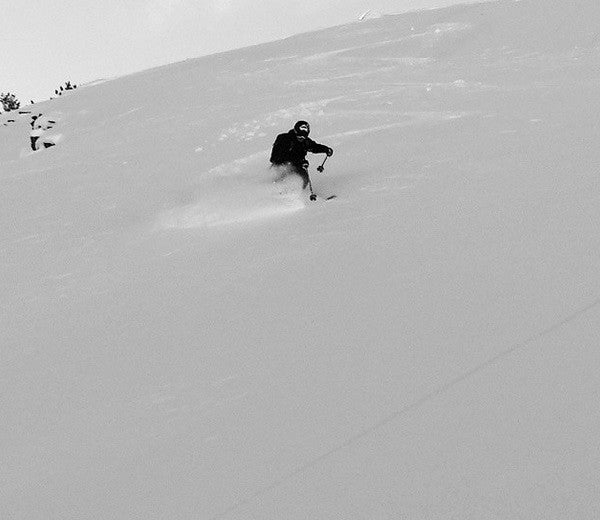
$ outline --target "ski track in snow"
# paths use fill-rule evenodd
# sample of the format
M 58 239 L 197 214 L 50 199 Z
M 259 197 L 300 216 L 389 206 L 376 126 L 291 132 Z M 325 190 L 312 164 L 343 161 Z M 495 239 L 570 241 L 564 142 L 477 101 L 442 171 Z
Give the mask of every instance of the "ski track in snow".
M 237 122 L 223 130 L 219 133 L 218 141 L 222 142 L 231 139 L 241 142 L 246 141 L 251 141 L 258 137 L 262 138 L 273 135 L 273 129 L 281 129 L 298 119 L 313 119 L 316 117 L 324 116 L 326 107 L 333 102 L 345 99 L 344 95 L 332 98 L 319 100 L 315 101 L 303 102 L 295 106 L 284 108 L 268 113 L 259 119 L 255 119 L 248 121 Z
M 538 341 L 575 321 L 596 307 L 600 306 L 600 297 L 595 300 L 520 342 L 511 346 L 498 354 L 445 383 L 411 403 L 383 418 L 376 423 L 348 438 L 338 445 L 306 462 L 285 475 L 246 497 L 239 500 L 221 512 L 213 516 L 210 520 L 218 520 L 226 517 L 263 496 L 305 473 L 319 464 L 323 463 L 336 454 L 348 448 L 378 431 L 393 422 L 401 419 L 410 412 L 423 406 L 476 375 L 500 363 L 509 357 L 523 350 L 534 346 Z
M 352 130 L 328 135 L 326 139 L 339 143 L 345 137 L 353 137 L 362 135 L 371 134 L 376 132 L 416 125 L 416 123 L 425 123 L 449 121 L 466 117 L 475 114 L 468 112 L 456 113 L 407 113 L 402 115 L 408 116 L 410 119 L 406 121 Z
M 353 52 L 352 51 L 384 48 L 394 44 L 402 43 L 412 39 L 428 39 L 433 42 L 436 42 L 446 34 L 468 30 L 472 26 L 462 23 L 444 23 L 442 24 L 435 24 L 422 33 L 414 34 L 398 38 L 380 41 L 364 45 L 353 46 L 315 54 L 305 57 L 304 61 L 310 62 L 324 60 L 330 57 Z M 414 59 L 410 57 L 403 57 L 400 59 Z

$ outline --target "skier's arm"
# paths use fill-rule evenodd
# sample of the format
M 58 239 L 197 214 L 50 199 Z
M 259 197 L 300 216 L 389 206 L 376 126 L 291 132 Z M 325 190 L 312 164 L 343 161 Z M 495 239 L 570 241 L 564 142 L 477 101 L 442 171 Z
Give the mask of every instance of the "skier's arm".
M 309 140 L 308 145 L 308 151 L 309 151 L 316 154 L 320 153 L 324 153 L 328 155 L 329 156 L 333 155 L 333 149 L 329 147 L 315 142 L 316 141 Z

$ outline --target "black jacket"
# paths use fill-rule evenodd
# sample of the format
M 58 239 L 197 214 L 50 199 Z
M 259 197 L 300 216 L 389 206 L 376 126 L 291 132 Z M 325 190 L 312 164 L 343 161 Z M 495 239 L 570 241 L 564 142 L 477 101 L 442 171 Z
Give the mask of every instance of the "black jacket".
M 278 135 L 273 145 L 270 162 L 275 165 L 279 165 L 289 163 L 295 166 L 301 167 L 306 160 L 306 155 L 308 152 L 315 153 L 328 153 L 329 147 L 315 142 L 309 138 L 302 140 L 298 140 L 294 130 L 290 130 L 289 132 Z

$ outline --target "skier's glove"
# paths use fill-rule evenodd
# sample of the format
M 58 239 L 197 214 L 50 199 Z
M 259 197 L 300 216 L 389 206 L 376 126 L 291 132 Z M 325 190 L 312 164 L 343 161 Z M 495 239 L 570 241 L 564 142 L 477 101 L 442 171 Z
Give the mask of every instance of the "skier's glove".
M 332 156 L 334 152 L 332 148 L 328 148 L 326 152 L 326 154 L 329 158 L 330 157 Z

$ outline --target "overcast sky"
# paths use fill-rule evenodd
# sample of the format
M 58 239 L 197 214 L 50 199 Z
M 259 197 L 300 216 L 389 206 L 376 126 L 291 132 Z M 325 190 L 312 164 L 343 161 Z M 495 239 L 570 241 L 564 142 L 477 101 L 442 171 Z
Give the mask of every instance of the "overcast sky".
M 108 0 L 0 0 L 3 7 L 0 25 L 0 92 L 13 92 L 23 103 L 32 99 L 39 101 L 49 98 L 55 89 L 67 80 L 82 83 L 101 78 L 117 76 L 159 65 L 281 38 L 297 33 L 354 21 L 363 12 L 369 9 L 391 14 L 419 8 L 426 8 L 456 4 L 461 0 Z

